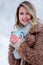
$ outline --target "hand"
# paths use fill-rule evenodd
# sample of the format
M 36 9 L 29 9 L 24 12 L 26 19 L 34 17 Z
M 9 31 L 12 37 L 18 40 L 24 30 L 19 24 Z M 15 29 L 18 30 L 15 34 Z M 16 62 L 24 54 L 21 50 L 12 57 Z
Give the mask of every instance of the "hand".
M 15 45 L 21 38 L 13 34 L 11 34 L 10 38 L 10 42 L 11 40 Z
M 14 48 L 18 50 L 18 49 L 22 42 L 23 43 L 25 40 L 26 39 L 22 39 L 22 38 L 15 35 L 16 34 L 11 34 L 10 38 L 10 42 L 11 41 Z

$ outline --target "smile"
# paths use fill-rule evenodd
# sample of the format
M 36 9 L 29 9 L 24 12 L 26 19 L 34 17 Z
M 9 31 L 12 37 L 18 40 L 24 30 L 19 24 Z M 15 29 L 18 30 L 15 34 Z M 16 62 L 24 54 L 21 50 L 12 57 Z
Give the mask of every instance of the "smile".
M 22 21 L 27 22 L 28 22 L 29 19 L 22 19 Z

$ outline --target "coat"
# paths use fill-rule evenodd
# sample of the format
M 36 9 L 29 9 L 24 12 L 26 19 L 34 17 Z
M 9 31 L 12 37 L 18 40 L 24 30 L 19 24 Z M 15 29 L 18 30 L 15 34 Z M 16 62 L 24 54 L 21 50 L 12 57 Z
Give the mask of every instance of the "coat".
M 23 65 L 43 65 L 43 24 L 39 24 L 39 23 L 29 32 L 31 33 L 27 36 L 26 41 L 21 44 L 18 50 L 19 54 L 21 55 L 24 60 Z M 19 60 L 15 59 L 12 52 L 13 52 L 14 48 L 10 45 L 9 46 L 8 59 L 10 65 L 20 65 L 20 61 L 22 60 Z

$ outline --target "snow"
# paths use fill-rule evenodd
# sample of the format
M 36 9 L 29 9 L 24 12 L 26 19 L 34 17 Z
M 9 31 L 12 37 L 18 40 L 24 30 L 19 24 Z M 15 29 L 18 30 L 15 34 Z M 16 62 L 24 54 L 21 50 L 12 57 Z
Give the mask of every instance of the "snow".
M 2 34 L 0 34 L 0 65 L 8 65 L 8 51 L 9 39 L 8 37 Z
M 15 23 L 15 16 L 16 8 L 18 7 L 19 3 L 20 3 L 25 0 L 0 0 L 0 65 L 9 65 L 8 60 L 8 47 L 10 43 L 9 40 L 10 32 L 12 31 L 13 27 L 13 26 Z M 43 23 L 43 6 L 42 8 L 43 4 L 43 0 L 26 0 L 29 1 L 32 3 L 34 3 L 32 4 L 36 7 L 37 13 L 37 17 L 40 18 L 42 23 Z

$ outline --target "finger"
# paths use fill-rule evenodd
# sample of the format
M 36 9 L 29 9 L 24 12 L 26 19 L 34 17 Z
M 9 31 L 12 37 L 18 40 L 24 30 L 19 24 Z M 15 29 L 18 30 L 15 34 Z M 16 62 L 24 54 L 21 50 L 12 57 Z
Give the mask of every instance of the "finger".
M 15 45 L 16 41 L 16 40 L 13 39 L 15 38 L 10 38 L 10 39 Z
M 16 37 L 13 35 L 12 34 L 10 38 L 14 38 L 12 39 L 16 40 Z
M 16 44 L 18 42 L 17 38 L 14 37 L 16 36 L 11 35 L 10 39 L 11 39 L 12 42 L 13 40 Z
M 18 40 L 19 40 L 19 36 L 13 35 L 13 37 L 14 37 Z
M 12 37 L 18 41 L 20 38 L 13 34 L 10 36 Z
M 12 40 L 16 41 L 16 40 L 11 34 L 10 41 L 14 41 Z
M 16 41 L 17 43 L 19 39 L 14 35 L 11 36 L 16 40 Z

